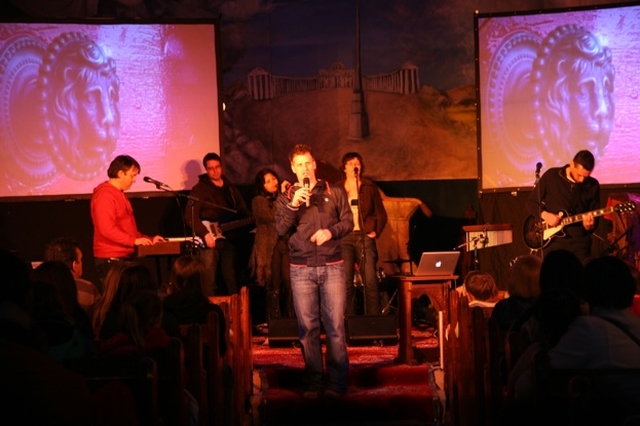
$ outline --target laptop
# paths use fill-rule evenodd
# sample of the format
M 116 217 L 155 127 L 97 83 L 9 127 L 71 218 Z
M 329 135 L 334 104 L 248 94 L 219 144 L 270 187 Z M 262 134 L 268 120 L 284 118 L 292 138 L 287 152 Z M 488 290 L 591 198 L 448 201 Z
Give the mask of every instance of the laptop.
M 440 276 L 453 275 L 455 271 L 460 254 L 460 251 L 443 251 L 439 252 L 423 252 L 417 268 L 414 275 L 417 276 Z

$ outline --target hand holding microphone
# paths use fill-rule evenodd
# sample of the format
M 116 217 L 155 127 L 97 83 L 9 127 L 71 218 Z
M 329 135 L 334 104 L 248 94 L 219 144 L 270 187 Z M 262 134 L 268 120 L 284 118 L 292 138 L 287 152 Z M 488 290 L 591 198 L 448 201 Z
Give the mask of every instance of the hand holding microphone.
M 540 172 L 542 165 L 541 161 L 536 164 L 535 177 L 538 179 L 540 176 Z
M 310 187 L 310 181 L 308 177 L 304 177 L 303 182 L 303 187 L 307 189 L 311 188 Z M 310 207 L 310 197 L 311 195 L 310 190 L 309 193 L 307 195 L 305 202 L 307 208 Z

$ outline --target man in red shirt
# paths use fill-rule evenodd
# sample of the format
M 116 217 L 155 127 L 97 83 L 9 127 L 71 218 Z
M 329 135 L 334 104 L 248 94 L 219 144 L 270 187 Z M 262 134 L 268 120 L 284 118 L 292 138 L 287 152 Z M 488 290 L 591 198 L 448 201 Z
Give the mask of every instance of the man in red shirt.
M 111 163 L 107 172 L 109 180 L 102 183 L 95 188 L 91 200 L 91 215 L 94 227 L 93 248 L 96 269 L 101 282 L 113 263 L 132 259 L 135 253 L 135 246 L 142 245 L 152 245 L 165 239 L 158 235 L 150 237 L 139 232 L 137 226 L 130 201 L 124 194 L 135 182 L 140 170 L 140 165 L 135 159 L 127 155 L 119 155 Z

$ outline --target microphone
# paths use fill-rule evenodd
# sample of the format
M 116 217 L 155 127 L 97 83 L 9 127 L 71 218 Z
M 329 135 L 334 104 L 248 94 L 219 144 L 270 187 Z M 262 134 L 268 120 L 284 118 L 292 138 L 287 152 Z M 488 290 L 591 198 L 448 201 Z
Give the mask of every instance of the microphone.
M 310 186 L 310 181 L 308 177 L 305 177 L 303 180 L 303 185 L 305 188 L 309 188 Z M 307 208 L 310 207 L 310 195 L 305 202 Z
M 157 187 L 159 188 L 163 187 L 167 188 L 171 188 L 166 184 L 151 178 L 147 176 L 146 175 L 143 179 L 145 182 L 153 184 Z
M 539 178 L 541 167 L 542 169 L 542 164 L 543 163 L 539 162 L 536 164 L 536 168 L 535 173 L 536 178 Z
M 359 173 L 359 169 L 360 168 L 356 167 L 354 169 L 354 174 L 357 176 Z

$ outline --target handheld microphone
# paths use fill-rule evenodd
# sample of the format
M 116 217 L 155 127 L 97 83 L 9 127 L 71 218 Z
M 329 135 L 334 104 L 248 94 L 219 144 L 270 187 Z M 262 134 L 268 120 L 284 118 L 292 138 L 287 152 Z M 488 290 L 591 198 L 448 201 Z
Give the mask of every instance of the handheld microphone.
M 539 177 L 541 168 L 542 167 L 542 163 L 540 162 L 539 161 L 536 165 L 535 175 L 537 179 Z
M 356 167 L 354 169 L 354 174 L 357 176 L 359 173 L 359 169 L 360 168 Z
M 303 185 L 305 188 L 309 188 L 310 186 L 310 181 L 308 177 L 305 177 L 303 180 Z M 305 202 L 307 208 L 310 207 L 310 195 Z
M 143 179 L 145 182 L 153 184 L 157 187 L 159 188 L 163 187 L 167 188 L 171 188 L 166 184 L 151 178 L 147 176 L 146 175 Z

